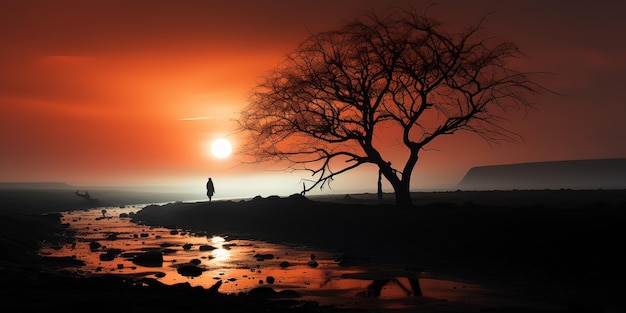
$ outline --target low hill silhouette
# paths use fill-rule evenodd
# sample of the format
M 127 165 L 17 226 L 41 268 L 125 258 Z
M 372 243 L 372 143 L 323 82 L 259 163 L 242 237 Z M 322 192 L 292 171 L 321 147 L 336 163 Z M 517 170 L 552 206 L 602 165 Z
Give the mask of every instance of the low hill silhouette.
M 0 182 L 0 190 L 5 189 L 14 189 L 25 190 L 23 189 L 32 190 L 63 190 L 76 189 L 76 187 L 62 182 Z
M 512 164 L 474 167 L 469 170 L 457 186 L 461 190 L 511 190 L 515 189 L 524 190 L 549 189 L 626 189 L 626 158 L 610 159 L 569 160 Z

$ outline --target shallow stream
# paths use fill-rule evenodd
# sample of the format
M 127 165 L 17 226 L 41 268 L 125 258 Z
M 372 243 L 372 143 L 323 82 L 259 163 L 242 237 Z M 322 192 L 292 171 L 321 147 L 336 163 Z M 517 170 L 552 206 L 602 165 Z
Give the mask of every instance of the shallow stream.
M 220 293 L 233 293 L 246 292 L 258 286 L 268 286 L 277 291 L 293 290 L 300 294 L 302 300 L 313 300 L 323 304 L 332 304 L 342 307 L 395 308 L 409 308 L 421 301 L 441 301 L 442 305 L 452 302 L 481 302 L 480 297 L 486 290 L 480 285 L 464 283 L 430 276 L 426 273 L 415 273 L 413 277 L 420 284 L 421 296 L 416 297 L 406 272 L 395 269 L 384 269 L 385 276 L 379 277 L 380 269 L 357 266 L 341 267 L 333 253 L 300 247 L 288 246 L 253 240 L 232 240 L 227 237 L 191 233 L 181 229 L 171 229 L 141 225 L 131 222 L 130 216 L 144 207 L 144 205 L 122 207 L 106 207 L 82 211 L 63 212 L 63 223 L 69 224 L 70 229 L 76 232 L 76 244 L 45 247 L 39 252 L 43 255 L 72 257 L 85 262 L 85 266 L 75 269 L 80 275 L 106 273 L 141 275 L 154 278 L 166 284 L 188 283 L 192 285 L 209 288 L 221 280 Z M 148 267 L 134 264 L 133 255 L 152 250 L 163 251 L 163 264 L 159 267 Z M 184 276 L 178 272 L 178 266 L 194 262 L 204 271 L 198 276 Z M 386 281 L 379 290 L 381 294 L 373 296 L 371 286 L 375 279 L 382 279 Z M 100 256 L 112 249 L 119 249 L 120 253 L 109 261 Z M 96 242 L 100 245 L 95 250 L 92 242 Z

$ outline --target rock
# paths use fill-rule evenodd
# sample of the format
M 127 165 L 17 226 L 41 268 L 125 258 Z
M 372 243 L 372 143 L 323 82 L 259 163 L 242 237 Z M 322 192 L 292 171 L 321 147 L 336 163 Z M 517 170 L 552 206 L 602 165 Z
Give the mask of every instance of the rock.
M 89 244 L 90 250 L 93 251 L 97 250 L 98 249 L 102 246 L 99 242 L 95 241 L 91 241 Z
M 110 261 L 114 259 L 116 259 L 114 258 L 122 252 L 122 250 L 120 249 L 109 249 L 105 252 L 107 253 L 100 254 L 99 257 L 101 261 Z
M 272 254 L 258 254 L 258 253 L 254 255 L 254 258 L 258 260 L 256 261 L 263 261 L 269 259 L 273 259 L 274 257 L 274 255 Z
M 218 290 L 220 286 L 221 286 L 223 282 L 221 280 L 219 281 L 218 281 L 212 286 L 208 289 L 209 291 L 214 293 L 218 293 Z
M 200 276 L 203 272 L 203 269 L 194 264 L 188 263 L 189 264 L 184 264 L 178 267 L 177 271 L 180 275 L 188 277 L 196 277 Z
M 112 261 L 115 257 L 115 255 L 114 254 L 104 253 L 99 255 L 99 259 L 102 261 Z
M 162 267 L 163 261 L 163 255 L 161 251 L 149 251 L 137 255 L 133 258 L 132 262 L 138 265 L 148 267 Z

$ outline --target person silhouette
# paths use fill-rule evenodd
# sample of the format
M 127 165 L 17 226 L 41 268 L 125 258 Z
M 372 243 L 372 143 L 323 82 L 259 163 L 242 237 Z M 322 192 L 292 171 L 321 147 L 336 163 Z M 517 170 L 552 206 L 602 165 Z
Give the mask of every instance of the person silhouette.
M 214 195 L 215 191 L 214 185 L 212 180 L 209 176 L 207 183 L 206 182 L 207 195 L 209 199 L 209 202 L 213 201 L 212 200 L 212 196 Z

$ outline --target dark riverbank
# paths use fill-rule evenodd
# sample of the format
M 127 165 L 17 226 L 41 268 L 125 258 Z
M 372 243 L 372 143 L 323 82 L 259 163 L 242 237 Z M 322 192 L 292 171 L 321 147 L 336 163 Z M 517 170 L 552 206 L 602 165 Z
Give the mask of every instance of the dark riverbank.
M 93 273 L 80 276 L 73 275 L 64 269 L 79 268 L 83 262 L 70 258 L 53 258 L 39 256 L 36 252 L 44 241 L 49 245 L 61 244 L 72 240 L 72 234 L 60 221 L 60 213 L 36 215 L 13 214 L 5 212 L 0 218 L 0 303 L 1 312 L 31 312 L 48 311 L 81 312 L 87 309 L 97 307 L 99 311 L 166 312 L 190 311 L 235 312 L 300 312 L 304 313 L 333 312 L 360 312 L 364 310 L 340 309 L 329 306 L 323 306 L 311 301 L 304 301 L 291 297 L 284 297 L 268 288 L 260 288 L 248 294 L 226 295 L 219 292 L 219 283 L 212 288 L 191 287 L 188 283 L 170 286 L 164 285 L 152 278 Z
M 599 312 L 618 312 L 623 309 L 624 271 L 620 261 L 624 243 L 623 236 L 625 191 L 563 191 L 418 193 L 414 210 L 401 210 L 387 204 L 373 204 L 374 195 L 331 196 L 323 198 L 262 198 L 246 201 L 223 201 L 171 204 L 146 208 L 136 214 L 135 219 L 149 225 L 169 226 L 229 236 L 308 245 L 332 250 L 351 256 L 353 261 L 401 264 L 466 277 L 471 280 L 503 284 L 514 282 L 525 287 L 520 297 L 554 306 L 530 307 L 520 302 L 480 310 L 516 312 L 576 312 L 577 308 Z M 347 311 L 292 299 L 274 301 L 244 296 L 227 296 L 211 291 L 185 286 L 167 287 L 150 280 L 138 283 L 141 278 L 123 278 L 106 275 L 83 278 L 70 277 L 58 271 L 61 265 L 78 265 L 66 260 L 47 260 L 34 253 L 41 241 L 68 240 L 66 228 L 58 223 L 58 215 L 27 215 L 4 210 L 0 219 L 2 288 L 3 312 L 22 311 L 29 309 L 77 309 L 96 304 L 111 309 L 127 308 L 139 312 L 205 308 L 220 311 L 259 312 L 263 311 L 308 312 Z M 471 303 L 436 305 L 425 300 L 419 309 L 423 312 L 475 312 L 479 308 Z
M 422 193 L 421 205 L 411 209 L 399 209 L 389 205 L 363 205 L 370 195 L 355 195 L 339 201 L 314 201 L 296 196 L 291 198 L 261 198 L 243 202 L 181 203 L 147 207 L 135 216 L 135 220 L 150 225 L 163 225 L 238 237 L 260 239 L 277 242 L 303 244 L 352 256 L 364 262 L 423 268 L 427 270 L 480 281 L 520 281 L 540 297 L 556 288 L 565 296 L 558 301 L 589 296 L 596 291 L 609 302 L 614 288 L 623 288 L 624 274 L 620 255 L 623 244 L 624 204 L 626 192 L 622 191 L 561 191 L 476 192 Z

